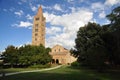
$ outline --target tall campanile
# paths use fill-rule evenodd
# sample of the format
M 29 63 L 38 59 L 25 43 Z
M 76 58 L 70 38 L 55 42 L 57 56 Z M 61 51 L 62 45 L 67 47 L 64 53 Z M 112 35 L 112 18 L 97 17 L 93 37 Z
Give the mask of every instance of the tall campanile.
M 41 45 L 45 46 L 45 22 L 46 20 L 44 16 L 43 15 L 42 7 L 40 6 L 37 13 L 34 17 L 33 25 L 32 32 L 32 45 L 39 46 L 37 45 L 43 44 Z

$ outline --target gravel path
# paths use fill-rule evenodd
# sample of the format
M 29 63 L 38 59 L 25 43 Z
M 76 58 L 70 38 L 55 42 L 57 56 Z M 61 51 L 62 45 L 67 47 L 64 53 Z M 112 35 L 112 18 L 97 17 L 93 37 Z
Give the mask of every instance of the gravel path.
M 18 74 L 25 73 L 34 72 L 38 72 L 51 70 L 56 69 L 61 67 L 63 65 L 60 65 L 55 67 L 43 69 L 37 70 L 26 71 L 16 72 L 10 73 L 6 73 L 5 76 L 8 76 Z M 0 74 L 0 77 L 2 77 L 2 74 Z

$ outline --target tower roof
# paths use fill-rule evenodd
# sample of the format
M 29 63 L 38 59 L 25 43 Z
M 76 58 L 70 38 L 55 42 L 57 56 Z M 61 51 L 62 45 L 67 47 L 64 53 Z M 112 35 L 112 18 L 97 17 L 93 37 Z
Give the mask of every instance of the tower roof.
M 37 15 L 43 15 L 42 7 L 41 5 L 38 9 Z

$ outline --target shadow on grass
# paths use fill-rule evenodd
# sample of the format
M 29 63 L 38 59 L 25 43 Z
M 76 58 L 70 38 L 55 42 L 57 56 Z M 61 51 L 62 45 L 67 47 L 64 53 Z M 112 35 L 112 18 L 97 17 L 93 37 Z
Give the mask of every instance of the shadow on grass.
M 79 67 L 75 67 L 69 66 L 69 68 L 73 69 L 77 70 L 76 69 L 81 71 L 84 75 L 88 75 L 94 77 L 95 79 L 96 80 L 120 80 L 120 70 L 114 69 L 116 70 L 112 69 L 108 69 L 104 71 L 100 72 L 98 70 L 87 68 L 89 67 L 82 67 L 84 66 Z
M 42 72 L 25 73 L 14 75 L 5 77 L 1 80 L 120 80 L 120 77 L 117 75 L 119 75 L 118 73 L 114 75 L 115 74 L 109 73 L 105 73 L 101 74 L 103 73 L 98 73 L 94 71 L 81 69 L 77 69 L 72 67 L 62 67 L 62 68 L 54 70 Z
M 27 73 L 29 74 L 25 74 L 10 76 L 6 77 L 2 80 L 97 80 L 93 78 L 93 77 L 85 75 L 81 75 L 80 73 L 80 75 L 76 74 L 65 74 L 61 73 L 63 74 L 59 73 Z

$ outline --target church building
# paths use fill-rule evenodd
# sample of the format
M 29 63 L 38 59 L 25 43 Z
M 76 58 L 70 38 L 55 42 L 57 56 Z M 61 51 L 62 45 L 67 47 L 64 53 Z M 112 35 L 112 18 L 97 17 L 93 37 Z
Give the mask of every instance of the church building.
M 45 30 L 46 26 L 45 28 L 45 22 L 46 20 L 44 16 L 43 15 L 42 7 L 40 6 L 37 13 L 34 17 L 33 25 L 32 32 L 32 45 L 39 46 L 41 43 L 45 48 Z M 76 61 L 76 57 L 75 59 L 70 53 L 70 51 L 59 45 L 55 45 L 52 49 L 50 53 L 49 53 L 52 57 L 52 63 L 54 64 L 58 63 L 56 64 L 69 64 L 75 61 Z
M 75 61 L 76 61 L 76 58 L 71 55 L 70 51 L 63 47 L 59 45 L 55 45 L 51 50 L 51 52 L 49 53 L 52 57 L 52 63 L 55 64 L 70 64 Z

